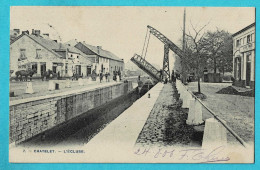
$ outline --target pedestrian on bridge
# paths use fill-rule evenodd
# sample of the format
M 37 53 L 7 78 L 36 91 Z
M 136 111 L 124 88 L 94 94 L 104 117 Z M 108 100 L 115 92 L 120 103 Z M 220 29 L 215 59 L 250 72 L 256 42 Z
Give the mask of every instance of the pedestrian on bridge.
M 161 68 L 159 72 L 160 72 L 160 78 L 162 82 L 163 80 L 163 70 Z
M 172 82 L 175 83 L 176 83 L 176 77 L 173 69 L 172 74 Z

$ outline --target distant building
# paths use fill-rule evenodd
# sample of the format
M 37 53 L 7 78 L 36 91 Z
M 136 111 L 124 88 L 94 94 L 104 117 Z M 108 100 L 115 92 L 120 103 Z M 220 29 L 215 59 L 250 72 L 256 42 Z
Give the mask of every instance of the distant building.
M 32 30 L 32 34 L 28 34 L 30 31 L 24 31 L 10 43 L 10 70 L 14 70 L 14 74 L 17 70 L 34 69 L 38 72 L 33 76 L 40 77 L 42 73 L 48 70 L 52 70 L 56 74 L 59 72 L 62 77 L 72 76 L 74 72 L 81 75 L 86 75 L 90 72 L 92 72 L 88 70 L 91 69 L 92 63 L 87 57 L 86 55 L 76 48 L 66 45 L 59 43 L 55 40 L 50 39 L 48 34 L 41 35 L 39 30 Z M 15 74 L 11 75 L 15 77 Z
M 113 71 L 120 71 L 123 76 L 124 72 L 124 60 L 119 58 L 114 54 L 106 50 L 102 49 L 102 47 L 100 46 L 94 46 L 87 44 L 84 42 L 79 42 L 74 46 L 89 57 L 93 63 L 93 68 L 96 72 L 98 74 L 102 72 L 103 73 L 109 72 L 111 75 L 115 72 Z
M 214 69 L 209 69 L 205 67 L 203 73 L 202 81 L 203 80 L 205 82 L 218 83 L 222 82 L 222 77 L 221 79 L 220 73 L 218 68 L 216 68 L 216 73 L 214 73 Z M 214 77 L 215 75 L 215 79 Z
M 233 37 L 233 75 L 235 80 L 234 83 L 235 86 L 245 87 L 250 88 L 254 88 L 255 82 L 255 22 L 232 35 Z

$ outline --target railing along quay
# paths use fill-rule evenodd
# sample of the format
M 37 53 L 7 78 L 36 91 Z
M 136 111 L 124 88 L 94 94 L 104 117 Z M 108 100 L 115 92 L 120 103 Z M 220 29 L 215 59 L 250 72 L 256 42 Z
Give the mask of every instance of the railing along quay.
M 248 144 L 237 134 L 221 119 L 217 116 L 215 112 L 213 111 L 207 106 L 196 96 L 179 80 L 177 78 L 176 82 L 176 86 L 180 86 L 178 87 L 178 91 L 180 91 L 180 93 L 184 93 L 186 91 L 182 91 L 180 90 L 181 86 L 180 88 L 181 85 L 192 97 L 193 98 L 201 104 L 201 106 L 203 106 L 211 115 L 227 129 L 232 135 L 232 136 L 236 138 L 236 140 L 246 148 L 248 147 Z

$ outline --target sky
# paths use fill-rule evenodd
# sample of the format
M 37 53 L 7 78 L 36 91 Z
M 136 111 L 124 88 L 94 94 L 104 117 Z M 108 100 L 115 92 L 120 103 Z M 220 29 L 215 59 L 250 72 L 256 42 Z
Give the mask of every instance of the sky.
M 82 6 L 80 7 L 57 6 L 53 7 L 47 6 L 13 6 L 10 10 L 10 29 L 18 28 L 24 30 L 40 29 L 42 33 L 49 33 L 51 38 L 59 40 L 59 36 L 62 42 L 66 42 L 72 39 L 76 39 L 79 41 L 84 41 L 88 44 L 96 46 L 102 46 L 103 49 L 110 51 L 127 62 L 136 53 L 141 55 L 143 47 L 148 24 L 158 30 L 181 48 L 182 29 L 183 23 L 183 15 L 184 7 L 95 7 Z M 255 21 L 255 8 L 249 7 L 186 7 L 186 31 L 190 31 L 192 35 L 191 23 L 198 29 L 207 24 L 203 31 L 213 31 L 217 29 L 224 29 L 232 34 L 249 25 Z M 155 37 L 151 35 L 147 51 L 146 58 L 149 62 L 157 64 L 161 67 L 163 62 L 163 44 Z M 172 51 L 170 54 L 170 69 L 174 60 Z

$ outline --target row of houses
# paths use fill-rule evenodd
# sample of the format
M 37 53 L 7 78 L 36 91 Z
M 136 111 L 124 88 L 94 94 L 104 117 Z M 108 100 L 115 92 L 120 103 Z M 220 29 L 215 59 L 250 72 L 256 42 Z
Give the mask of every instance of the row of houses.
M 10 70 L 15 73 L 15 72 L 20 70 L 33 69 L 37 71 L 34 77 L 39 77 L 46 71 L 50 70 L 54 73 L 58 74 L 62 77 L 70 77 L 74 74 L 85 76 L 89 76 L 94 70 L 96 74 L 103 73 L 109 73 L 112 75 L 115 71 L 123 73 L 124 71 L 124 60 L 118 57 L 114 54 L 104 49 L 100 46 L 93 46 L 88 44 L 84 42 L 79 42 L 75 39 L 70 41 L 66 43 L 61 43 L 56 40 L 52 40 L 49 36 L 49 34 L 41 34 L 40 30 L 32 30 L 30 35 L 29 31 L 24 31 L 20 34 L 20 29 L 15 29 L 10 31 Z M 13 73 L 12 76 L 16 76 Z

